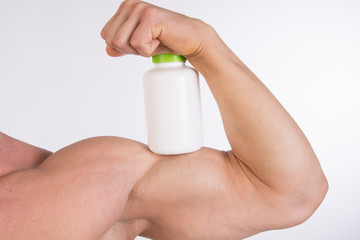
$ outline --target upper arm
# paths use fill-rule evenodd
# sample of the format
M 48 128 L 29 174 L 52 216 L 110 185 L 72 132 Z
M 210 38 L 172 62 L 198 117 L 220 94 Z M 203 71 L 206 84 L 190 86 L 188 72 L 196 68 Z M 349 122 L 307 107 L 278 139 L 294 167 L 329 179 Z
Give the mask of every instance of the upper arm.
M 284 198 L 278 197 L 270 188 L 261 182 L 252 171 L 236 159 L 232 153 L 207 148 L 203 148 L 195 153 L 171 156 L 162 156 L 160 161 L 156 163 L 135 187 L 133 196 L 138 204 L 137 211 L 140 216 L 146 216 L 153 219 L 154 228 L 161 226 L 164 236 L 159 236 L 150 228 L 151 234 L 143 236 L 155 239 L 175 234 L 180 239 L 192 239 L 186 234 L 190 232 L 202 239 L 241 239 L 265 230 L 284 227 L 288 222 L 287 213 L 278 207 L 285 202 Z

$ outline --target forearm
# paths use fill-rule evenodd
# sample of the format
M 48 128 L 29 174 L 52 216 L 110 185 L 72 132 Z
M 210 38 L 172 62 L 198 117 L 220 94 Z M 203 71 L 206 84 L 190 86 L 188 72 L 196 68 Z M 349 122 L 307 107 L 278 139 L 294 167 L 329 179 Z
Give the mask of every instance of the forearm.
M 227 136 L 235 156 L 249 167 L 262 182 L 269 186 L 280 190 L 297 188 L 305 182 L 310 183 L 314 178 L 317 180 L 323 177 L 320 166 L 310 145 L 303 133 L 291 117 L 266 87 L 231 51 L 221 40 L 214 31 L 210 31 L 212 36 L 206 39 L 211 39 L 204 44 L 202 51 L 197 56 L 190 58 L 190 62 L 200 71 L 205 78 L 218 104 L 222 117 Z

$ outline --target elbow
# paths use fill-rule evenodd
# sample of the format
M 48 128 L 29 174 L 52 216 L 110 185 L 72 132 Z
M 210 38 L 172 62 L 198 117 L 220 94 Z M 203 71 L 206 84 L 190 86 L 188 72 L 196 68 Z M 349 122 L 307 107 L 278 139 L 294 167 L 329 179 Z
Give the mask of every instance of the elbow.
M 288 215 L 286 227 L 292 227 L 303 223 L 309 219 L 315 212 L 323 201 L 327 193 L 329 187 L 327 180 L 324 175 L 321 179 L 308 188 L 308 189 L 296 194 L 296 195 L 290 197 L 291 206 L 289 210 L 287 215 Z

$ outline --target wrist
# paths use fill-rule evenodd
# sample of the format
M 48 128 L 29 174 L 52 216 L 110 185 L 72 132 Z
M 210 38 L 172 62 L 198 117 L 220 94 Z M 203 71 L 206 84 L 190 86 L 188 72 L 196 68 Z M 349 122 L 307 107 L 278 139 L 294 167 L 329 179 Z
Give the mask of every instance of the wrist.
M 220 42 L 221 40 L 220 38 L 213 27 L 199 19 L 193 19 L 194 23 L 192 24 L 194 29 L 194 38 L 200 39 L 198 42 L 200 43 L 196 50 L 191 54 L 189 55 L 184 55 L 191 64 L 195 64 L 198 62 L 202 62 L 203 60 L 211 49 L 211 45 L 216 45 L 216 42 Z
M 185 56 L 191 65 L 195 67 L 205 78 L 207 81 L 212 76 L 216 75 L 217 76 L 221 75 L 225 73 L 227 68 L 237 68 L 237 69 L 245 67 L 241 60 L 232 52 L 217 33 L 214 28 L 204 22 L 201 28 L 200 26 L 203 42 L 202 43 L 198 50 L 193 54 L 189 56 Z

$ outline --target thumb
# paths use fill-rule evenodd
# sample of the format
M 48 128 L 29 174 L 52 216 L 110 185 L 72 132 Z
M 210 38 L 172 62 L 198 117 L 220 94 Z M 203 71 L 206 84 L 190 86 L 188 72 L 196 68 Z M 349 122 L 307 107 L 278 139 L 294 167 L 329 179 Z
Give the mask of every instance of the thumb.
M 153 51 L 152 56 L 160 54 L 176 54 L 177 56 L 177 53 L 176 53 L 169 48 L 164 45 L 160 43 L 157 48 Z

